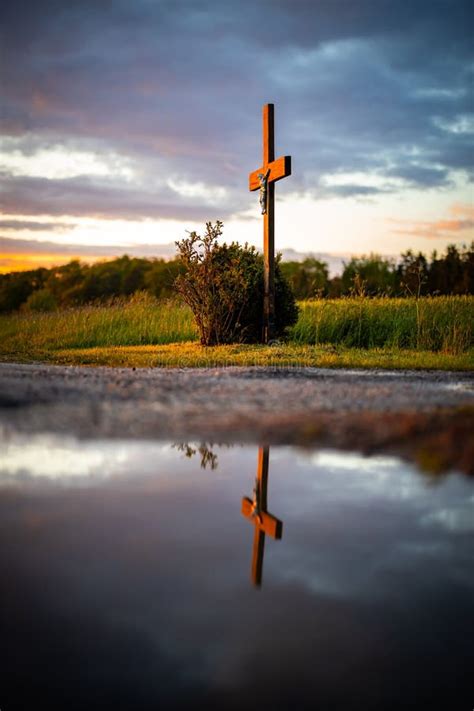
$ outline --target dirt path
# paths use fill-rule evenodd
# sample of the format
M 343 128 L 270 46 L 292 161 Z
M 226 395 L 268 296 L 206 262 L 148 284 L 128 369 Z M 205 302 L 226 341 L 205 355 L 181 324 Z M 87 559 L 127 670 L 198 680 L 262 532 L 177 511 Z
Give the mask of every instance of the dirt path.
M 433 469 L 456 466 L 468 472 L 474 465 L 474 447 L 471 434 L 474 429 L 474 378 L 472 373 L 328 370 L 312 368 L 281 370 L 264 368 L 186 369 L 181 370 L 89 368 L 35 365 L 0 364 L 0 425 L 5 436 L 11 431 L 64 433 L 84 437 L 166 438 L 313 444 L 353 449 L 395 451 L 413 458 L 423 455 Z

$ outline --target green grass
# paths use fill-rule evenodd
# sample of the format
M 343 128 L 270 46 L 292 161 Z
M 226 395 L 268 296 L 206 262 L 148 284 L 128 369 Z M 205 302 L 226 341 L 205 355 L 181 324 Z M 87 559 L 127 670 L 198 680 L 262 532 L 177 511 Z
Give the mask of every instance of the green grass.
M 474 346 L 474 296 L 444 296 L 440 297 L 408 298 L 372 298 L 363 297 L 307 301 L 300 304 L 301 311 L 299 321 L 291 331 L 291 340 L 297 343 L 316 344 L 330 343 L 359 348 L 387 348 L 463 353 Z
M 204 348 L 195 342 L 152 346 L 100 347 L 85 349 L 66 349 L 38 354 L 40 360 L 57 364 L 123 367 L 208 367 L 251 366 L 284 367 L 304 367 L 308 366 L 338 368 L 356 368 L 474 370 L 474 351 L 461 354 L 441 354 L 428 351 L 414 351 L 408 350 L 337 348 L 325 346 L 305 346 L 290 344 L 274 347 L 255 345 L 233 345 Z
M 56 363 L 121 366 L 167 366 L 171 367 L 244 365 L 345 367 L 474 370 L 474 297 L 429 297 L 418 300 L 410 299 L 361 298 L 333 300 L 315 300 L 302 303 L 299 321 L 290 332 L 288 343 L 277 347 L 239 345 L 205 348 L 197 344 L 197 334 L 189 308 L 174 302 L 158 302 L 142 294 L 126 302 L 119 301 L 107 306 L 88 306 L 50 313 L 22 313 L 0 316 L 0 360 L 29 362 L 33 360 Z
M 196 339 L 197 333 L 190 311 L 186 306 L 171 301 L 159 302 L 152 298 L 142 294 L 127 301 L 118 300 L 107 306 L 87 306 L 47 313 L 23 313 L 0 316 L 0 354 L 16 352 L 22 354 L 71 348 L 86 348 L 116 346 L 165 344 Z

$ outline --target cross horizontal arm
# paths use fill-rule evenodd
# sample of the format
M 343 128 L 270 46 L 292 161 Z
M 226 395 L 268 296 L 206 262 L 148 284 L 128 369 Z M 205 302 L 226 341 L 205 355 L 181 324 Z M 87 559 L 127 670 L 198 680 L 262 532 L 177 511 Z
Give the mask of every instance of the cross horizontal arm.
M 261 183 L 260 182 L 259 174 L 265 174 L 267 170 L 271 170 L 268 176 L 268 183 L 274 182 L 291 175 L 291 156 L 283 156 L 249 174 L 249 190 L 254 191 L 260 188 Z
M 257 524 L 259 529 L 265 533 L 276 539 L 281 539 L 282 535 L 282 529 L 283 523 L 278 519 L 267 512 L 260 511 L 261 521 Z M 254 511 L 253 503 L 251 499 L 245 496 L 242 500 L 242 507 L 241 511 L 244 516 L 252 520 Z

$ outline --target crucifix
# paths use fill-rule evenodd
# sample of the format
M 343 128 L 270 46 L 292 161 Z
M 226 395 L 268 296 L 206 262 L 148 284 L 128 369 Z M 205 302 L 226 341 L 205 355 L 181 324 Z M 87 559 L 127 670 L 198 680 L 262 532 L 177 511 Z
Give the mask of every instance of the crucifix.
M 269 456 L 269 445 L 259 447 L 257 475 L 255 485 L 253 499 L 243 496 L 241 513 L 255 525 L 254 534 L 252 564 L 251 572 L 253 583 L 260 588 L 262 581 L 265 535 L 269 535 L 276 539 L 281 539 L 283 523 L 267 511 L 267 499 Z
M 249 191 L 260 190 L 260 200 L 261 210 L 264 217 L 264 314 L 262 339 L 265 344 L 274 339 L 275 329 L 275 266 L 274 233 L 275 214 L 274 205 L 274 182 L 291 175 L 291 156 L 283 156 L 275 160 L 274 139 L 274 104 L 266 104 L 263 108 L 263 166 L 249 174 Z

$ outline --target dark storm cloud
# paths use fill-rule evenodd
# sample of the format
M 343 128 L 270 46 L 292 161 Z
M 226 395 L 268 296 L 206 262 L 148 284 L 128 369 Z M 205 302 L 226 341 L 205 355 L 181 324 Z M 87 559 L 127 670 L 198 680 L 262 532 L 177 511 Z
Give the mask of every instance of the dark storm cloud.
M 43 141 L 64 141 L 79 148 L 91 140 L 104 155 L 112 151 L 132 158 L 142 166 L 144 183 L 163 168 L 158 162 L 166 159 L 167 177 L 227 187 L 236 211 L 251 204 L 246 192 L 246 174 L 260 162 L 260 109 L 267 100 L 277 104 L 277 152 L 293 154 L 294 174 L 283 190 L 309 191 L 316 195 L 328 173 L 386 171 L 387 178 L 402 178 L 409 186 L 434 187 L 447 185 L 450 171 L 473 169 L 472 133 L 451 128 L 472 112 L 472 10 L 469 2 L 322 1 L 172 2 L 32 2 L 10 3 L 4 11 L 3 64 L 3 122 L 5 134 L 20 137 L 37 133 Z M 138 189 L 124 184 L 119 196 L 96 186 L 101 200 L 101 215 L 186 216 L 201 219 L 208 209 L 189 208 L 173 193 L 166 202 L 138 198 Z M 77 202 L 65 182 L 65 196 L 52 214 L 79 214 Z M 29 211 L 31 193 L 15 191 L 17 213 Z M 368 187 L 349 184 L 333 191 L 338 195 L 367 194 Z M 224 204 L 221 215 L 230 213 Z

